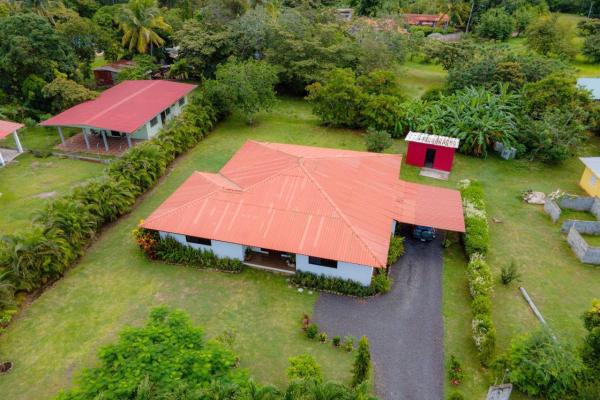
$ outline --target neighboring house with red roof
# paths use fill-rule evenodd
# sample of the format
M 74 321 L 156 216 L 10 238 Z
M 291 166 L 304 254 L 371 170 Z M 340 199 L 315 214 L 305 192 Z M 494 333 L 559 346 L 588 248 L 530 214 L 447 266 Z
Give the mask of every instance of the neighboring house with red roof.
M 108 147 L 107 137 L 125 138 L 131 148 L 131 139 L 148 140 L 155 136 L 164 126 L 171 119 L 179 114 L 187 103 L 187 96 L 197 85 L 163 80 L 134 80 L 125 81 L 102 92 L 97 98 L 77 105 L 41 123 L 42 126 L 57 126 L 63 146 L 65 142 L 61 127 L 74 127 L 81 128 L 85 144 L 89 150 L 89 136 L 102 137 L 107 153 Z
M 94 68 L 93 67 L 93 71 L 96 83 L 99 86 L 110 86 L 116 84 L 118 79 L 118 75 L 122 70 L 134 67 L 135 63 L 129 60 L 120 60 L 115 62 Z
M 449 16 L 446 14 L 403 14 L 403 18 L 408 25 L 416 26 L 447 27 L 449 23 Z
M 17 148 L 16 152 L 13 150 L 4 150 L 5 154 L 3 154 L 3 149 L 0 149 L 0 166 L 3 166 L 10 161 L 20 154 L 23 153 L 23 149 L 17 131 L 25 125 L 18 123 L 4 120 L 0 120 L 0 140 L 5 138 L 12 134 Z
M 157 209 L 142 223 L 142 227 L 160 232 L 161 237 L 171 237 L 183 244 L 200 249 L 211 250 L 218 256 L 246 260 L 247 264 L 288 272 L 304 271 L 352 280 L 368 286 L 375 271 L 386 267 L 390 238 L 399 223 L 430 226 L 445 230 L 464 232 L 464 224 L 461 197 L 458 191 L 405 182 L 399 179 L 402 156 L 262 142 L 247 141 L 218 173 L 195 172 Z M 285 263 L 286 257 L 296 260 L 294 267 Z

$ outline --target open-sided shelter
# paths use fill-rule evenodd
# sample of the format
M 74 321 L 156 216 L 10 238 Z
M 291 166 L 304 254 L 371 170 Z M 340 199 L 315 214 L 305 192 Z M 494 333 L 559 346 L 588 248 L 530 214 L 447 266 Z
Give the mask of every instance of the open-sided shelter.
M 0 139 L 3 139 L 12 134 L 17 148 L 17 153 L 22 153 L 23 149 L 18 135 L 18 130 L 25 125 L 18 123 L 4 120 L 0 120 Z M 7 162 L 3 156 L 0 150 L 0 166 L 4 166 Z
M 61 127 L 72 127 L 81 128 L 86 147 L 90 149 L 89 136 L 101 137 L 106 151 L 109 152 L 107 137 L 125 138 L 129 147 L 131 147 L 131 139 L 147 140 L 155 136 L 170 119 L 179 114 L 187 103 L 187 96 L 197 86 L 190 84 L 159 80 L 135 80 L 123 82 L 101 93 L 97 98 L 77 105 L 41 123 L 42 126 L 57 126 L 63 146 L 66 142 Z

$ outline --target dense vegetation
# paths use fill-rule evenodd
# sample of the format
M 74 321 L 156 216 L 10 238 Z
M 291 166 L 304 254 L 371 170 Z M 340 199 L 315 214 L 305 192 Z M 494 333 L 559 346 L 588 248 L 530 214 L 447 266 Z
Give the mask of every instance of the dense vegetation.
M 221 399 L 225 400 L 282 399 L 296 400 L 315 399 L 375 400 L 367 392 L 367 386 L 358 384 L 353 389 L 334 382 L 323 382 L 319 366 L 311 356 L 303 355 L 291 358 L 288 372 L 291 382 L 287 388 L 280 390 L 272 386 L 262 386 L 249 379 L 246 372 L 238 368 L 239 360 L 231 349 L 232 337 L 226 333 L 214 339 L 206 339 L 202 329 L 192 325 L 188 316 L 182 312 L 163 307 L 152 310 L 149 320 L 144 327 L 126 329 L 121 334 L 118 342 L 105 347 L 99 351 L 100 366 L 86 370 L 80 377 L 78 386 L 57 396 L 57 400 L 86 400 L 94 398 L 113 399 Z M 356 365 L 365 365 L 364 357 L 369 357 L 367 345 L 366 352 L 359 349 Z M 368 372 L 368 367 L 362 367 L 361 371 Z

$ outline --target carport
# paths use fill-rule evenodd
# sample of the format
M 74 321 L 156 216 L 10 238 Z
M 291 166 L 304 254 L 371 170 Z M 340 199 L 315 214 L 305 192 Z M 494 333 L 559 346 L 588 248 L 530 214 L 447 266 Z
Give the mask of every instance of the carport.
M 0 149 L 0 166 L 4 166 L 10 161 L 20 154 L 23 153 L 23 149 L 17 131 L 25 125 L 18 123 L 4 120 L 0 120 L 0 139 L 3 139 L 12 134 L 17 148 L 16 153 L 13 151 L 6 151 L 6 155 L 3 155 L 3 151 L 4 150 Z

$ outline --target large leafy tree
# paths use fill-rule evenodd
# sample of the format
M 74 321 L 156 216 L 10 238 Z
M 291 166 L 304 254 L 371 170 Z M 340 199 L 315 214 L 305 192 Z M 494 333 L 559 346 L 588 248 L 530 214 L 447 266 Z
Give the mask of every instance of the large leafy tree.
M 53 79 L 55 70 L 71 75 L 75 72 L 77 63 L 73 49 L 67 43 L 52 27 L 47 20 L 33 13 L 13 15 L 0 19 L 0 73 L 1 78 L 0 85 L 8 92 L 15 93 L 20 90 L 23 81 L 30 75 L 35 75 L 48 82 Z
M 268 110 L 276 101 L 276 94 L 274 88 L 278 80 L 275 67 L 265 62 L 252 60 L 238 61 L 233 59 L 217 68 L 215 80 L 206 81 L 206 91 L 210 97 L 217 98 L 227 110 L 240 111 L 245 117 L 248 124 L 252 124 L 256 113 L 262 110 Z
M 153 52 L 153 46 L 164 46 L 165 40 L 158 34 L 158 30 L 169 31 L 170 27 L 165 21 L 157 4 L 156 0 L 130 0 L 122 9 L 118 19 L 119 26 L 123 34 L 122 41 L 123 45 L 127 45 L 130 50 L 136 50 L 140 53 L 146 53 L 150 47 L 151 55 Z
M 512 16 L 511 16 L 502 8 L 492 8 L 483 14 L 477 26 L 477 32 L 481 37 L 499 40 L 507 40 L 511 35 L 515 28 L 515 22 Z
M 42 88 L 42 95 L 47 99 L 51 101 L 51 110 L 54 112 L 59 112 L 75 105 L 94 98 L 97 96 L 97 93 L 71 80 L 62 77 L 58 77 Z
M 564 57 L 575 57 L 577 49 L 573 42 L 574 38 L 574 27 L 568 22 L 559 19 L 555 14 L 554 16 L 540 18 L 529 26 L 526 33 L 528 46 L 539 53 L 547 56 Z

